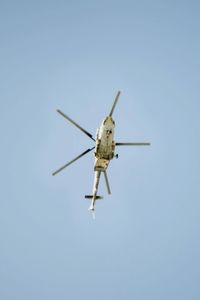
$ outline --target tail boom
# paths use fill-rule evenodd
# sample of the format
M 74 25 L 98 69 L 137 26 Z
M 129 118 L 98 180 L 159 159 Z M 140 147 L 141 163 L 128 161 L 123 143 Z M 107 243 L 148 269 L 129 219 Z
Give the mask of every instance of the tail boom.
M 95 174 L 93 188 L 93 194 L 91 195 L 86 195 L 85 198 L 87 199 L 91 199 L 91 204 L 89 208 L 89 210 L 90 210 L 94 211 L 95 207 L 95 204 L 96 200 L 102 199 L 102 197 L 101 196 L 97 196 L 97 193 L 100 179 L 101 171 L 95 171 Z

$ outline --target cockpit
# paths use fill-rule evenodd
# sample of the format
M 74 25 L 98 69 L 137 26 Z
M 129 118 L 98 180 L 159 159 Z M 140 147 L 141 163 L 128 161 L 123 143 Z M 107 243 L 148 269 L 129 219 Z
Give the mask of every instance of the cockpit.
M 105 118 L 103 122 L 103 126 L 104 125 L 110 124 L 115 125 L 115 123 L 111 116 L 109 116 Z

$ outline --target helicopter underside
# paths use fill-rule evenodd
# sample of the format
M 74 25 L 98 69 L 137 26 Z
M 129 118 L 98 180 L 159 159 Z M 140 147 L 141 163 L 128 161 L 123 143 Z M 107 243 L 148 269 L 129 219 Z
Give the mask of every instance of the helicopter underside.
M 95 159 L 95 163 L 94 170 L 97 171 L 105 171 L 107 168 L 109 164 L 110 160 L 106 159 L 98 158 Z
M 106 145 L 102 143 L 101 144 L 101 140 L 98 140 L 96 144 L 95 155 L 95 165 L 94 170 L 97 171 L 105 171 L 107 168 L 111 159 L 113 159 L 114 155 L 115 146 L 115 142 L 113 141 L 110 143 L 106 143 Z

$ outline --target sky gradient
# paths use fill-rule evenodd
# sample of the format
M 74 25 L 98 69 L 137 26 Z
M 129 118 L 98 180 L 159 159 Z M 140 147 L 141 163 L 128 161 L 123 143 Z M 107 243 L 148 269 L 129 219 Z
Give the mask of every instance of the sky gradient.
M 0 238 L 0 300 L 84 299 L 91 300 L 196 300 L 200 299 L 200 222 L 199 159 L 200 103 L 199 95 L 200 77 L 200 17 L 200 5 L 199 1 L 54 1 L 0 1 L 0 104 L 1 157 Z M 92 219 L 88 211 L 89 203 L 83 196 L 91 193 L 93 182 L 93 154 L 89 154 L 55 177 L 50 176 L 52 172 L 85 150 L 93 146 L 92 141 L 56 113 L 56 108 L 62 110 L 94 135 L 103 118 L 108 114 L 118 89 L 123 91 L 113 116 L 116 123 L 115 141 L 151 141 L 151 147 L 122 147 L 118 149 L 119 159 L 111 161 L 108 172 L 112 195 L 107 195 L 104 180 L 100 182 L 100 194 L 105 197 L 96 204 L 96 221 Z

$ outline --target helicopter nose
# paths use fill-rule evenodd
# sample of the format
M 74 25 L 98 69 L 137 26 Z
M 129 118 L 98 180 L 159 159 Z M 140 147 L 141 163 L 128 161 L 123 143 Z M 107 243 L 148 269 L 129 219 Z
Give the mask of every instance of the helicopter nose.
M 114 122 L 111 116 L 109 116 L 104 120 L 103 124 L 106 125 L 113 125 L 114 123 Z

